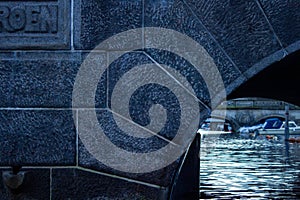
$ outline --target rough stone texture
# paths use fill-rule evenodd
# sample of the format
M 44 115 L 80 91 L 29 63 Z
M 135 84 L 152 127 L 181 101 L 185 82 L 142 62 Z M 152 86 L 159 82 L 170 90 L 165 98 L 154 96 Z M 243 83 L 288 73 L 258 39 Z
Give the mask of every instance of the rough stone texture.
M 210 100 L 211 100 L 207 85 L 201 74 L 197 71 L 191 63 L 181 57 L 177 56 L 176 55 L 169 52 L 166 52 L 150 50 L 146 52 L 154 59 L 154 60 L 160 64 L 163 64 L 169 66 L 177 71 L 184 77 L 185 77 L 192 88 L 192 92 L 194 92 L 196 96 L 199 100 L 207 105 L 210 105 Z
M 0 153 L 1 166 L 22 165 L 20 166 L 47 165 L 75 165 L 75 152 L 76 154 L 75 145 L 75 129 L 71 111 L 55 110 L 57 111 L 37 111 L 39 110 L 26 111 L 2 110 L 0 113 L 0 119 L 1 123 L 0 126 L 1 138 L 0 143 L 1 155 Z
M 56 107 L 60 108 L 65 107 L 71 107 L 72 103 L 72 92 L 75 78 L 79 65 L 77 61 L 68 61 L 50 60 L 44 59 L 46 60 L 0 60 L 0 99 L 1 97 L 0 106 L 3 107 Z
M 225 1 L 211 0 L 169 0 L 165 1 L 151 0 L 107 0 L 78 0 L 34 1 L 0 1 L 0 85 L 0 161 L 0 166 L 23 165 L 40 167 L 44 169 L 28 170 L 29 178 L 17 199 L 168 199 L 182 157 L 163 169 L 148 173 L 140 174 L 126 173 L 109 167 L 91 155 L 81 141 L 81 132 L 89 125 L 88 129 L 99 123 L 104 130 L 105 134 L 116 147 L 131 152 L 154 152 L 167 144 L 166 139 L 170 140 L 174 138 L 179 121 L 177 117 L 185 108 L 177 106 L 180 98 L 183 102 L 194 100 L 185 107 L 200 108 L 200 118 L 194 121 L 202 121 L 211 114 L 209 107 L 211 95 L 207 90 L 209 85 L 218 93 L 221 88 L 216 82 L 216 75 L 206 64 L 208 57 L 203 58 L 201 68 L 208 73 L 206 77 L 199 75 L 193 67 L 190 60 L 185 60 L 186 55 L 196 59 L 200 51 L 187 51 L 188 47 L 185 40 L 176 45 L 171 41 L 176 34 L 159 34 L 166 40 L 151 40 L 161 44 L 170 52 L 144 48 L 153 45 L 141 29 L 125 37 L 117 37 L 107 44 L 101 43 L 111 36 L 134 28 L 149 27 L 161 27 L 175 30 L 195 40 L 211 56 L 221 75 L 228 94 L 273 62 L 280 60 L 284 53 L 299 50 L 299 4 L 296 0 L 286 1 L 248 0 L 244 1 L 232 0 Z M 98 87 L 89 94 L 83 93 L 83 99 L 95 91 L 97 95 L 88 102 L 83 101 L 72 111 L 72 95 L 75 78 L 83 61 L 91 50 L 100 43 L 104 44 L 95 52 L 94 62 L 104 67 L 118 55 L 125 54 L 114 61 L 104 73 L 99 75 L 99 68 L 87 69 L 86 74 L 98 80 Z M 40 26 L 41 32 L 26 32 L 21 16 L 23 11 L 29 12 L 28 17 L 39 8 L 44 12 L 45 6 L 31 7 L 41 5 L 58 5 L 58 32 L 44 34 L 46 28 Z M 138 162 L 134 159 L 129 161 L 119 155 L 117 151 L 113 151 L 115 163 L 139 166 L 144 163 L 161 163 L 165 159 L 145 159 L 145 162 Z M 194 134 L 191 108 L 184 120 L 180 120 L 186 127 L 187 134 Z M 124 98 L 129 90 L 116 90 L 119 83 L 124 86 L 137 88 L 130 99 L 124 103 Z M 141 87 L 138 82 L 155 80 L 176 88 L 172 91 L 153 82 Z M 89 118 L 80 119 L 81 114 L 94 111 L 94 103 L 96 107 L 96 120 L 92 123 Z M 0 199 L 11 199 L 0 180 Z M 162 131 L 155 126 L 151 129 L 147 126 L 153 122 L 161 125 L 165 119 L 169 120 Z M 123 52 L 137 46 L 142 48 L 135 52 L 127 53 Z M 16 21 L 8 25 L 15 30 L 7 30 L 6 20 Z M 107 148 L 101 146 L 100 151 L 111 153 Z M 151 131 L 155 133 L 160 132 L 161 137 L 150 135 Z M 181 52 L 184 56 L 173 55 L 175 50 Z M 76 135 L 73 117 L 79 129 Z M 145 64 L 152 64 L 153 68 L 143 68 Z M 115 91 L 122 96 L 114 99 Z M 148 131 L 141 130 L 141 126 L 145 126 Z M 18 4 L 19 10 L 11 9 Z M 119 116 L 113 116 L 111 111 L 116 112 Z M 195 92 L 196 99 L 192 96 L 191 92 Z M 9 10 L 11 17 L 6 16 Z M 114 108 L 117 103 L 119 110 Z M 31 22 L 28 18 L 26 25 Z M 31 28 L 35 25 L 29 24 Z
M 300 40 L 300 11 L 299 13 L 300 2 L 296 0 L 277 0 L 271 1 L 263 0 L 259 0 L 265 13 L 269 20 L 275 32 L 279 38 L 282 43 L 284 47 L 286 47 Z
M 110 53 L 110 61 L 115 61 L 109 66 L 108 93 L 108 107 L 112 109 L 112 97 L 116 97 L 121 98 L 113 101 L 118 102 L 123 102 L 124 96 L 118 94 L 116 91 L 123 92 L 118 90 L 118 88 L 122 88 L 125 92 L 129 92 L 134 89 L 133 96 L 128 103 L 136 105 L 152 97 L 151 104 L 163 104 L 163 100 L 169 104 L 174 104 L 176 103 L 172 98 L 174 99 L 174 94 L 182 88 L 184 88 L 180 96 L 188 95 L 189 91 L 195 93 L 194 95 L 204 102 L 208 103 L 208 98 L 204 99 L 202 96 L 206 97 L 208 92 L 201 76 L 191 64 L 178 56 L 168 52 L 146 50 L 146 52 L 136 52 L 126 53 L 117 59 L 114 59 L 113 53 Z M 168 87 L 170 90 L 165 90 L 163 86 Z M 156 96 L 160 96 L 159 98 L 153 99 Z M 140 105 L 140 109 L 145 109 Z M 115 96 L 112 96 L 114 92 L 116 93 Z M 131 110 L 133 115 L 135 111 Z M 155 85 L 156 84 L 161 84 L 161 86 Z M 178 92 L 175 96 L 179 96 Z M 189 96 L 184 98 L 189 99 Z M 154 59 L 156 63 L 153 62 Z M 152 93 L 156 95 L 151 95 Z
M 13 199 L 20 200 L 31 200 L 38 199 L 49 200 L 50 198 L 50 170 L 48 169 L 21 169 L 21 172 L 25 172 L 25 178 L 24 176 L 23 184 L 18 188 L 14 190 L 10 190 L 1 180 L 0 183 L 0 196 L 1 200 L 9 200 Z M 10 169 L 0 169 L 0 174 L 2 179 L 2 173 L 5 172 L 9 172 L 12 170 Z
M 52 173 L 53 173 L 52 185 L 53 185 L 52 192 L 52 199 L 115 199 L 126 200 L 130 199 L 134 200 L 141 199 L 153 200 L 158 199 L 165 199 L 167 195 L 167 191 L 161 187 L 161 189 L 139 184 L 115 178 L 105 176 L 74 169 L 54 169 Z
M 150 27 L 152 26 L 157 27 L 161 27 L 170 29 L 175 30 L 186 35 L 190 37 L 204 47 L 208 54 L 213 58 L 216 65 L 224 81 L 224 85 L 228 86 L 238 78 L 241 76 L 241 72 L 236 68 L 234 64 L 231 60 L 224 52 L 219 45 L 198 19 L 183 2 L 178 0 L 166 1 L 162 2 L 146 0 L 145 3 L 145 26 Z M 175 64 L 179 60 L 183 60 L 177 57 L 175 61 L 172 59 L 164 59 L 164 53 L 160 58 L 161 54 L 153 52 L 149 54 L 155 58 L 158 62 L 165 62 L 169 64 Z M 198 97 L 206 102 L 209 98 L 205 92 L 197 92 Z M 194 80 L 194 73 L 188 74 L 191 72 L 184 69 L 181 70 L 187 75 L 191 77 L 189 78 Z M 198 84 L 204 84 L 193 80 L 196 88 Z M 184 41 L 180 51 L 184 52 Z M 185 52 L 189 54 L 197 53 L 198 52 Z M 170 44 L 170 48 L 172 48 L 172 44 Z M 200 86 L 201 90 L 204 87 Z M 165 36 L 168 37 L 173 37 L 171 36 Z M 204 69 L 206 66 L 203 66 Z
M 70 0 L 58 0 L 45 3 L 36 0 L 34 1 L 0 1 L 0 16 L 1 20 L 0 27 L 0 49 L 70 49 Z
M 84 51 L 81 55 L 81 63 L 80 68 L 76 73 L 76 80 L 73 84 L 72 105 L 73 108 L 107 108 L 107 93 L 108 81 L 107 79 L 108 73 L 106 69 L 107 65 L 107 53 L 103 52 L 92 52 L 88 53 Z M 70 64 L 68 65 L 72 67 Z
M 17 57 L 14 55 L 17 55 L 13 52 L 7 51 L 6 52 L 2 52 L 0 53 L 0 57 L 1 61 L 3 59 L 14 59 Z
M 97 111 L 99 121 L 93 122 L 90 118 L 86 118 L 86 114 L 91 114 L 96 111 L 81 110 L 83 111 L 79 111 L 78 124 L 79 137 L 84 142 L 84 147 L 80 141 L 79 150 L 79 165 L 97 170 L 116 173 L 122 176 L 138 178 L 140 180 L 161 185 L 167 185 L 172 179 L 173 170 L 178 166 L 178 160 L 169 160 L 170 155 L 170 151 L 159 150 L 168 143 L 160 138 L 153 136 L 147 131 L 147 132 L 151 137 L 145 138 L 139 138 L 138 135 L 132 137 L 133 133 L 138 134 L 145 132 L 146 130 L 139 127 L 134 124 L 116 116 L 113 119 L 111 112 L 105 110 Z M 139 168 L 143 169 L 142 166 L 147 162 L 149 165 L 158 166 L 162 163 L 162 169 L 152 173 L 137 175 L 117 171 L 110 168 L 120 169 L 120 166 L 126 170 L 131 169 L 136 169 L 138 170 L 129 172 L 138 172 Z M 132 158 L 122 154 L 124 150 L 130 152 L 131 154 L 136 153 L 154 152 L 157 157 L 153 158 L 150 155 L 142 161 L 136 157 Z M 185 128 L 184 136 L 186 140 L 180 139 L 182 136 L 177 139 L 180 143 L 174 142 L 183 147 L 187 147 L 185 143 L 189 143 L 189 139 L 191 140 L 194 132 L 190 131 L 191 128 Z M 101 128 L 102 132 L 97 128 L 98 132 L 91 128 L 96 126 L 99 122 Z M 105 140 L 109 139 L 113 146 L 108 146 Z M 87 151 L 86 148 L 93 152 L 91 156 Z M 131 132 L 126 132 L 129 126 Z M 97 151 L 101 146 L 101 152 Z M 101 163 L 104 163 L 110 167 L 107 167 Z M 95 160 L 94 155 L 100 162 Z M 176 155 L 176 151 L 171 152 Z M 180 155 L 179 155 L 174 159 L 178 159 Z M 119 124 L 115 124 L 117 120 Z M 173 146 L 175 144 L 168 144 Z M 108 158 L 107 155 L 111 155 Z M 143 171 L 142 173 L 147 173 Z M 172 164 L 171 166 L 167 165 Z
M 195 99 L 198 90 L 196 80 L 199 80 L 199 76 L 188 62 L 179 62 L 171 55 L 167 55 L 170 60 L 175 62 L 165 62 L 161 59 L 157 58 L 158 63 L 154 63 L 144 52 L 132 52 L 122 56 L 110 65 L 109 71 L 108 104 L 109 108 L 126 118 L 130 119 L 136 123 L 145 127 L 150 124 L 151 116 L 157 114 L 162 122 L 164 118 L 164 113 L 158 113 L 158 107 L 156 111 L 151 110 L 152 106 L 156 104 L 161 105 L 166 111 L 167 119 L 172 121 L 166 121 L 167 126 L 167 130 L 162 130 L 161 135 L 168 139 L 174 138 L 173 132 L 176 132 L 176 124 L 182 123 L 190 117 L 183 119 L 179 123 L 180 113 L 183 117 L 183 112 L 187 108 L 192 116 L 192 111 L 197 109 L 199 100 Z M 158 132 L 159 130 L 150 129 L 154 132 Z M 195 93 L 193 97 L 191 91 Z M 189 104 L 189 108 L 184 107 Z
M 106 173 L 120 175 L 118 176 L 126 177 L 132 179 L 141 181 L 166 187 L 171 184 L 172 180 L 172 178 L 178 167 L 179 161 L 179 159 L 172 164 L 162 169 L 152 172 L 139 174 L 141 173 L 128 173 L 119 171 L 109 167 L 105 165 L 99 161 L 92 155 L 90 154 L 83 144 L 79 138 L 79 155 L 78 153 L 79 166 L 81 166 L 85 168 L 94 170 Z
M 213 0 L 208 2 L 203 0 L 200 1 L 196 0 L 187 0 L 186 2 L 195 14 L 195 17 L 199 18 L 203 24 L 231 58 L 235 62 L 242 72 L 246 71 L 250 67 L 261 59 L 278 50 L 281 48 L 275 36 L 263 15 L 256 2 L 251 0 L 243 1 L 232 0 L 230 1 L 223 1 Z
M 92 49 L 104 40 L 120 32 L 129 30 L 134 28 L 138 28 L 142 27 L 142 0 L 124 1 L 117 1 L 111 0 L 101 1 L 93 0 L 89 1 L 79 0 L 74 1 L 75 21 L 75 35 L 74 40 L 76 49 Z

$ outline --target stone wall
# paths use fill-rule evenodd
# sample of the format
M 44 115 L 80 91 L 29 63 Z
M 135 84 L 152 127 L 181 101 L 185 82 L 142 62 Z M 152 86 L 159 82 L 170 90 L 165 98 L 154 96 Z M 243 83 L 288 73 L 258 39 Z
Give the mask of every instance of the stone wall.
M 271 1 L 265 0 L 237 1 L 233 0 L 227 1 L 159 0 L 93 0 L 89 1 L 77 0 L 49 0 L 42 1 L 31 0 L 27 1 L 0 1 L 0 8 L 0 148 L 0 167 L 4 181 L 0 181 L 0 199 L 168 199 L 173 193 L 181 196 L 198 188 L 197 181 L 191 179 L 185 172 L 185 160 L 193 164 L 187 168 L 199 172 L 199 166 L 187 158 L 195 158 L 195 149 L 188 149 L 199 122 L 209 115 L 210 109 L 255 74 L 286 55 L 299 49 L 300 29 L 299 24 L 299 5 L 296 1 Z M 177 141 L 184 149 L 180 149 L 180 156 L 163 167 L 143 173 L 120 170 L 124 166 L 132 167 L 141 172 L 146 164 L 159 166 L 174 155 L 162 153 L 161 157 L 149 157 L 144 161 L 134 157 L 128 159 L 102 146 L 89 145 L 99 140 L 82 137 L 82 133 L 94 133 L 93 128 L 100 125 L 113 144 L 124 150 L 140 155 L 158 151 L 176 137 L 177 130 L 183 125 L 189 140 L 181 138 Z M 113 106 L 122 102 L 123 97 L 114 98 L 114 88 L 124 75 L 136 66 L 155 65 L 155 70 L 142 70 L 133 76 L 151 83 L 136 91 L 130 101 L 135 105 L 130 107 L 130 120 L 122 115 L 115 116 Z M 153 121 L 159 123 L 165 119 L 165 125 L 160 134 L 149 137 L 150 133 L 160 131 L 146 127 Z M 156 33 L 155 37 L 148 37 L 147 27 L 162 27 L 160 34 Z M 131 86 L 139 86 L 135 79 L 125 79 L 123 85 Z M 133 135 L 124 134 L 120 128 L 116 126 L 117 122 L 132 131 Z M 174 87 L 172 93 L 168 87 L 156 86 L 152 79 Z M 193 183 L 182 192 L 176 181 L 182 184 Z M 96 64 L 103 67 L 86 70 L 81 67 Z M 91 113 L 98 121 L 98 125 L 86 118 Z M 78 80 L 79 73 L 84 73 L 88 77 L 83 81 Z M 111 156 L 102 161 L 95 157 L 106 154 Z M 131 34 L 114 36 L 119 33 L 135 29 Z M 134 133 L 146 131 L 144 137 L 135 137 Z M 183 35 L 187 40 L 175 40 Z M 154 121 L 152 115 L 162 116 Z M 113 167 L 106 164 L 108 160 L 113 163 Z M 190 104 L 181 105 L 182 99 Z M 121 104 L 119 110 L 129 105 Z M 188 177 L 182 181 L 180 168 L 184 177 Z M 161 104 L 165 112 L 158 106 L 151 105 Z M 97 88 L 91 85 L 97 80 Z M 127 90 L 118 90 L 126 95 Z M 83 91 L 77 96 L 77 89 Z M 74 103 L 74 98 L 82 100 Z M 109 43 L 104 42 L 113 36 Z M 181 113 L 186 114 L 182 121 Z M 221 86 L 217 80 L 222 80 Z M 175 30 L 172 34 L 168 30 Z M 16 182 L 10 183 L 15 178 Z

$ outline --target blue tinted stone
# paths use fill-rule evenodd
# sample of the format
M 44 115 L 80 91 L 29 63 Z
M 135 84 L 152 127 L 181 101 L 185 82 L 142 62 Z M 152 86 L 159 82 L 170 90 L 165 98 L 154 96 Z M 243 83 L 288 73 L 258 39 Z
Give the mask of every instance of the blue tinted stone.
M 74 15 L 75 23 L 75 35 L 74 40 L 76 49 L 93 49 L 97 45 L 106 39 L 118 33 L 132 29 L 136 28 L 140 28 L 142 25 L 142 14 L 143 6 L 141 0 L 127 1 L 120 0 L 116 1 L 114 0 L 100 1 L 94 0 L 90 1 L 86 1 L 80 0 L 75 3 L 75 10 Z M 136 39 L 140 39 L 139 37 Z
M 112 177 L 84 171 L 73 169 L 54 169 L 52 175 L 52 198 L 55 199 L 108 199 L 115 199 L 126 200 L 130 199 L 134 200 L 141 199 L 163 199 L 167 198 L 167 192 L 165 188 L 158 188 L 144 185 L 120 179 L 117 177 L 114 178 Z
M 131 173 L 122 172 L 111 168 L 105 165 L 99 161 L 90 154 L 81 141 L 80 139 L 79 142 L 79 165 L 85 168 L 107 173 L 112 174 L 113 174 L 145 182 L 162 186 L 166 186 L 170 185 L 173 177 L 176 172 L 177 168 L 178 168 L 179 160 L 176 161 L 170 165 L 166 167 L 156 171 L 148 173 L 137 174 Z
M 173 1 L 166 1 L 162 2 L 146 0 L 145 3 L 145 26 L 150 26 L 161 27 L 171 29 L 177 31 L 190 37 L 204 47 L 204 48 L 213 59 L 223 79 L 225 87 L 229 86 L 237 79 L 241 76 L 241 72 L 235 66 L 227 55 L 199 20 L 183 2 L 175 0 Z M 196 93 L 199 99 L 205 102 L 210 99 L 207 92 L 201 91 L 204 87 L 205 83 L 203 83 L 203 80 L 200 81 L 196 74 L 189 70 L 181 69 L 185 75 L 194 80 L 195 85 L 202 85 L 198 91 L 196 89 Z M 183 62 L 179 58 L 173 57 L 176 59 L 167 59 L 166 55 L 154 51 L 149 54 L 155 60 L 166 62 L 171 65 L 175 65 L 179 62 Z M 185 51 L 184 41 L 179 51 Z M 184 52 L 187 54 L 197 54 L 198 52 Z M 172 48 L 172 44 L 170 42 L 170 48 Z M 214 74 L 211 75 L 215 76 Z
M 76 61 L 68 61 L 60 63 L 60 62 L 53 60 L 25 60 L 21 61 L 3 60 L 0 63 L 0 69 L 1 101 L 0 103 L 2 107 L 71 107 L 73 86 L 76 74 L 80 64 Z
M 270 28 L 263 14 L 255 1 L 221 1 L 213 0 L 208 3 L 205 1 L 188 0 L 187 3 L 192 11 L 196 14 L 194 17 L 198 18 L 226 52 L 243 72 L 247 70 L 251 66 L 265 57 L 281 48 L 277 40 L 275 35 Z
M 75 133 L 75 129 L 71 111 L 55 110 L 57 111 L 40 111 L 36 110 L 30 111 L 22 111 L 2 110 L 0 113 L 0 122 L 1 120 L 0 129 L 1 134 L 0 145 L 1 151 L 0 158 L 2 166 L 21 165 L 75 165 L 75 145 L 76 140 Z
M 284 46 L 285 47 L 286 47 L 300 40 L 300 11 L 299 13 L 300 6 L 300 2 L 297 0 L 276 0 L 270 1 L 264 0 L 260 0 L 261 5 L 269 20 L 275 32 Z

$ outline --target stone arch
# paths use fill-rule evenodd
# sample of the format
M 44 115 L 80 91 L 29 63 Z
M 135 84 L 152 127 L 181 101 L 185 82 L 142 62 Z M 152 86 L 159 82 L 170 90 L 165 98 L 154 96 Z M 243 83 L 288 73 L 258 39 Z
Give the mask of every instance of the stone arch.
M 262 122 L 262 121 L 267 119 L 270 118 L 278 118 L 283 120 L 285 117 L 284 115 L 277 114 L 273 114 L 271 115 L 261 116 L 255 120 L 258 121 L 256 123 Z
M 232 125 L 233 130 L 239 130 L 237 129 L 241 126 L 240 125 L 236 119 L 230 116 L 226 116 L 225 119 L 226 122 L 230 123 L 231 127 Z M 224 119 L 225 118 L 219 115 L 215 114 L 216 115 L 211 115 L 211 117 L 220 119 Z
M 272 54 L 256 64 L 249 68 L 245 73 L 249 75 L 249 78 L 239 85 L 237 84 L 232 92 L 228 94 L 228 99 L 232 99 L 246 97 L 255 97 L 270 98 L 275 100 L 279 100 L 283 101 L 300 106 L 300 98 L 297 94 L 300 92 L 298 86 L 294 82 L 295 78 L 298 78 L 297 67 L 296 67 L 300 60 L 300 40 L 290 45 L 294 47 L 293 52 L 285 55 L 281 58 L 278 57 L 280 53 L 276 52 Z

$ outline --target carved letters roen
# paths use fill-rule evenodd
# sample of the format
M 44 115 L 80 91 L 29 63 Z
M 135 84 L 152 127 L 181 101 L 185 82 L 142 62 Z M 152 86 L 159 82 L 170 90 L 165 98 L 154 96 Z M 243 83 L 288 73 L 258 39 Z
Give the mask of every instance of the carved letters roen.
M 19 33 L 17 32 L 24 33 L 57 33 L 58 29 L 58 5 L 27 5 L 23 7 L 17 7 L 19 6 L 12 7 L 0 5 L 0 33 Z

